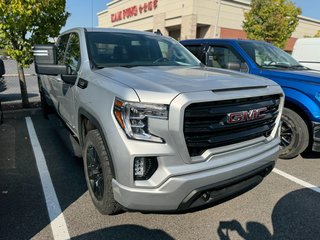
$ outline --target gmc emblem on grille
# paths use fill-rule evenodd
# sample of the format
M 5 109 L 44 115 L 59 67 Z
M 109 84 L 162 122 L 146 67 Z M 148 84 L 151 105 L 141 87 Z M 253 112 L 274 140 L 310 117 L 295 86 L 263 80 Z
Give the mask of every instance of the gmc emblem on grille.
M 264 108 L 255 109 L 247 111 L 236 112 L 230 113 L 227 114 L 227 123 L 229 124 L 233 124 L 242 122 L 255 120 L 265 116 L 264 112 L 268 109 L 266 107 L 262 107 Z

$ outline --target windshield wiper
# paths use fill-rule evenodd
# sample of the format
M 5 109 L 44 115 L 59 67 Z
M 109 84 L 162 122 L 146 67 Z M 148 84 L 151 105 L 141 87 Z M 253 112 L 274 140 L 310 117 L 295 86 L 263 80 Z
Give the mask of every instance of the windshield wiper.
M 95 61 L 91 60 L 92 66 L 94 69 L 101 69 L 105 68 L 105 67 L 96 63 Z
M 148 66 L 155 66 L 151 64 L 123 64 L 121 65 L 116 65 L 112 67 L 120 67 L 131 68 L 135 67 Z
M 307 70 L 308 70 L 310 69 L 306 67 L 301 65 L 291 65 L 290 68 L 293 69 Z
M 286 68 L 286 69 L 290 68 L 290 66 L 282 64 L 271 64 L 273 65 L 266 64 L 268 65 L 263 65 L 260 67 L 267 68 L 273 67 L 280 68 Z

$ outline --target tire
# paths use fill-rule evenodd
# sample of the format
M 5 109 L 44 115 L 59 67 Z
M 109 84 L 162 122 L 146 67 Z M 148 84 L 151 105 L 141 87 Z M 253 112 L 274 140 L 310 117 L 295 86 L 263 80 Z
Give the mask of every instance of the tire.
M 87 137 L 86 135 L 83 151 L 84 171 L 88 189 L 92 200 L 95 206 L 101 214 L 107 215 L 111 215 L 115 214 L 119 212 L 121 208 L 119 204 L 114 200 L 112 185 L 112 172 L 110 166 L 111 157 L 108 150 L 104 144 L 101 136 L 98 130 L 95 129 L 88 132 Z
M 291 159 L 297 156 L 305 150 L 309 144 L 309 133 L 308 128 L 306 123 L 297 113 L 290 109 L 284 108 L 282 117 L 281 138 L 281 142 L 280 144 L 282 148 L 280 152 L 280 158 L 285 159 Z

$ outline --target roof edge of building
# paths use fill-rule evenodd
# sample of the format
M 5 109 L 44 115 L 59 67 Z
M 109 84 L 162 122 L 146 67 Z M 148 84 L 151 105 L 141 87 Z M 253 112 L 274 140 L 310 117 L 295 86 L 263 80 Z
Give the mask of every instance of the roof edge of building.
M 239 3 L 245 5 L 250 6 L 250 2 L 249 2 L 245 0 L 224 0 L 222 1 L 230 2 Z
M 121 1 L 122 0 L 114 0 L 110 1 L 108 4 L 107 2 L 107 6 L 110 6 L 115 4 Z
M 110 10 L 106 9 L 102 11 L 101 11 L 96 14 L 98 16 L 108 12 Z
M 298 17 L 300 18 L 298 19 L 310 21 L 313 22 L 320 24 L 320 20 L 308 17 L 300 15 Z

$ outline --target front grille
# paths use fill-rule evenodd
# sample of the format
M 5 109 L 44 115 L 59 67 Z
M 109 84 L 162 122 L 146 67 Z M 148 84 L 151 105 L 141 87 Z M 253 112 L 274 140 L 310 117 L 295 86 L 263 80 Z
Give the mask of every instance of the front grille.
M 186 143 L 190 156 L 198 156 L 208 149 L 224 146 L 241 142 L 263 136 L 269 137 L 275 125 L 275 121 L 277 117 L 280 100 L 280 95 L 271 95 L 269 96 L 264 96 L 222 101 L 199 103 L 190 104 L 185 110 L 184 121 L 184 134 Z M 257 119 L 230 124 L 227 123 L 227 114 L 236 112 L 249 111 L 255 109 L 265 108 L 267 109 L 261 117 Z

